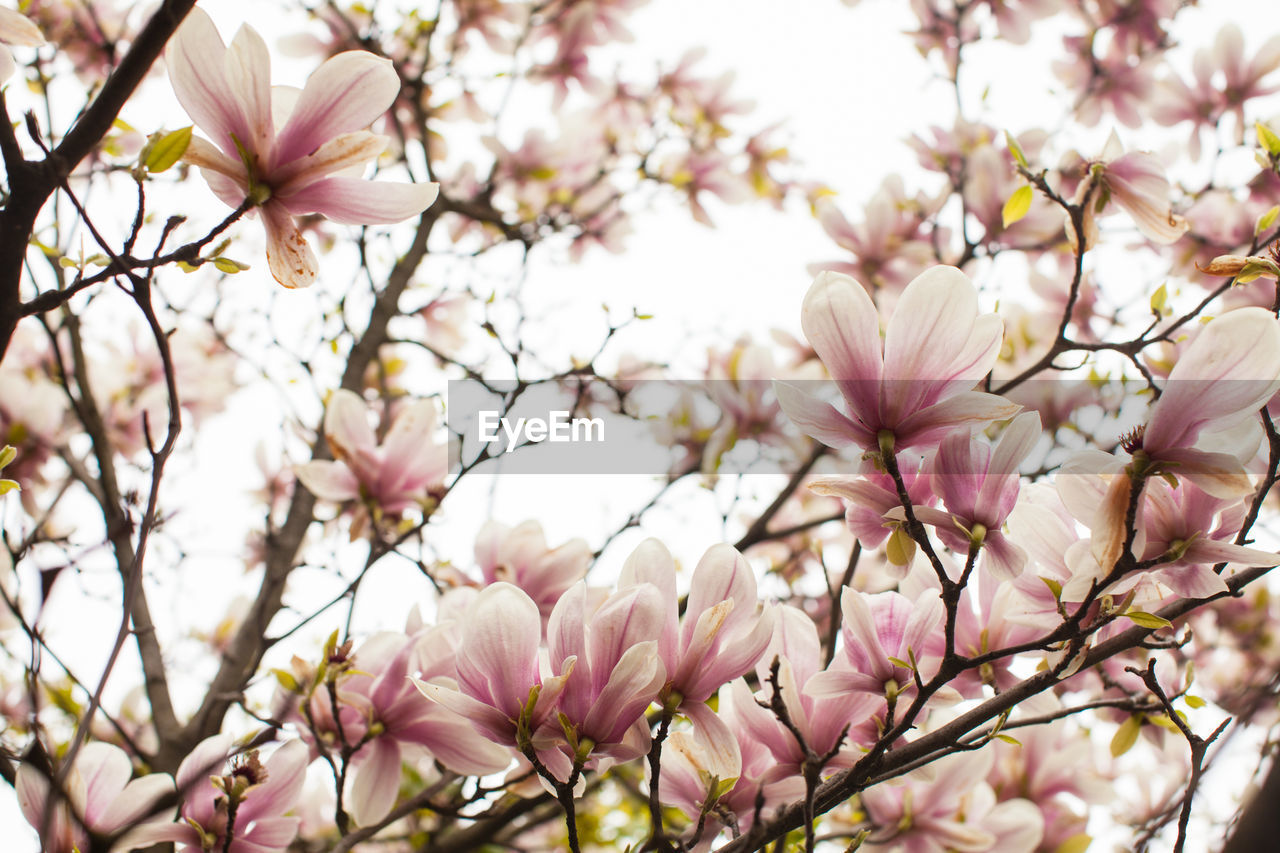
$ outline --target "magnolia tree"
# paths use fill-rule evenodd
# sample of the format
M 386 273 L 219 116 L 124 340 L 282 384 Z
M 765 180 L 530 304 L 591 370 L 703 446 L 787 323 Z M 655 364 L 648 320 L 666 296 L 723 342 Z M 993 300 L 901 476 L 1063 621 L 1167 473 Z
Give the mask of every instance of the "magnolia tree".
M 754 125 L 741 91 L 698 56 L 636 72 L 618 59 L 637 0 L 442 0 L 438 4 L 326 2 L 262 10 L 282 39 L 215 21 L 191 0 L 27 0 L 1 7 L 0 422 L 4 549 L 0 551 L 0 771 L 29 830 L 9 826 L 5 844 L 50 851 L 716 850 L 1084 851 L 1100 833 L 1135 847 L 1265 849 L 1277 830 L 1269 732 L 1280 720 L 1280 609 L 1270 592 L 1280 442 L 1270 409 L 1280 386 L 1280 131 L 1266 99 L 1280 84 L 1280 38 L 1248 40 L 1232 22 L 1176 46 L 1182 0 L 912 0 L 914 45 L 955 105 L 908 141 L 920 168 L 884 182 L 860 210 L 789 158 L 768 115 Z M 656 208 L 706 225 L 722 203 L 754 201 L 814 219 L 838 247 L 778 324 L 804 333 L 715 344 L 695 377 L 653 357 L 638 310 L 583 321 L 566 306 L 599 304 L 591 292 L 554 292 L 570 321 L 551 313 L 528 268 L 625 252 L 630 230 Z M 1051 132 L 990 114 L 976 77 L 1010 42 L 1025 69 L 1049 54 L 1062 121 Z M 563 507 L 528 504 L 525 518 L 490 518 L 492 495 L 594 470 Z M 645 485 L 617 524 L 592 524 L 584 507 L 639 479 Z M 706 519 L 663 538 L 662 513 L 699 518 Z M 732 300 L 742 282 L 697 281 Z M 540 521 L 578 532 L 549 543 Z

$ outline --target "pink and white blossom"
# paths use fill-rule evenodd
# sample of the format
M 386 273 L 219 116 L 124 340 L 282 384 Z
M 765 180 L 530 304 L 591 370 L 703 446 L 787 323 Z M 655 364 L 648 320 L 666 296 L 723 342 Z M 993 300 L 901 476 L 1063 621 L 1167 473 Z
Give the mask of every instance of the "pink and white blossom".
M 266 231 L 268 265 L 275 280 L 288 287 L 306 287 L 318 277 L 317 259 L 295 223 L 294 216 L 316 213 L 341 224 L 397 223 L 424 210 L 436 199 L 438 185 L 379 182 L 376 187 L 347 173 L 375 159 L 389 140 L 363 129 L 388 109 L 399 93 L 400 81 L 390 61 L 365 51 L 349 51 L 328 59 L 312 74 L 302 92 L 270 87 L 270 58 L 264 40 L 250 27 L 243 25 L 227 48 L 205 11 L 193 8 L 165 51 L 171 80 L 178 101 L 212 142 L 193 136 L 183 159 L 200 168 L 214 193 L 232 208 L 247 202 L 260 210 Z
M 836 449 L 852 444 L 871 451 L 879 451 L 882 433 L 890 435 L 894 449 L 934 444 L 949 430 L 963 424 L 978 424 L 1013 416 L 1019 407 L 997 396 L 971 390 L 996 362 L 1002 339 L 1002 321 L 994 314 L 978 315 L 977 293 L 967 276 L 954 267 L 936 266 L 917 276 L 903 292 L 888 323 L 882 347 L 880 340 L 878 311 L 862 286 L 848 276 L 828 272 L 819 274 L 806 295 L 802 310 L 802 325 L 808 339 L 834 379 L 846 404 L 843 412 L 782 382 L 775 385 L 783 410 L 801 430 Z

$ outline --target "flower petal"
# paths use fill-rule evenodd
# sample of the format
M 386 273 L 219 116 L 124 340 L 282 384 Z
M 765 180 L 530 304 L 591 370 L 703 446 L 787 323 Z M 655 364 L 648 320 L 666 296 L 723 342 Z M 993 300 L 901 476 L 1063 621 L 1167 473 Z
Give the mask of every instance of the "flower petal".
M 316 279 L 318 272 L 316 257 L 298 229 L 289 212 L 282 204 L 273 200 L 262 207 L 263 222 L 267 232 L 267 253 L 268 265 L 272 275 L 279 283 L 290 289 L 310 286 Z
M 390 60 L 362 50 L 343 52 L 327 60 L 309 77 L 286 124 L 276 140 L 274 168 L 313 153 L 326 142 L 341 134 L 365 128 L 390 107 L 400 90 L 400 80 Z
M 353 225 L 398 223 L 420 213 L 434 203 L 438 195 L 439 185 L 435 183 L 405 183 L 386 181 L 371 182 L 359 178 L 331 177 L 315 181 L 280 200 L 295 216 L 307 213 L 319 213 L 334 222 Z

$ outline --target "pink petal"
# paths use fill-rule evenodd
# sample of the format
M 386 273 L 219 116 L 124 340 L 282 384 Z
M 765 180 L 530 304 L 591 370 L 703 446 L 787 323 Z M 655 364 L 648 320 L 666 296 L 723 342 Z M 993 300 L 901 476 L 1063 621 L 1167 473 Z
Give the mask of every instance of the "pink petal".
M 385 149 L 390 138 L 367 131 L 356 131 L 342 135 L 326 142 L 312 154 L 286 164 L 271 175 L 277 196 L 287 199 L 297 192 L 321 179 L 337 173 L 354 170 L 357 178 L 366 164 L 373 160 Z
M 515 725 L 511 717 L 490 705 L 451 688 L 439 684 L 426 682 L 413 677 L 412 682 L 424 696 L 466 720 L 488 739 L 496 743 L 507 744 L 514 744 Z
M 300 482 L 316 497 L 326 501 L 340 502 L 360 498 L 360 484 L 349 468 L 342 463 L 324 460 L 308 462 L 295 468 L 295 474 Z
M 398 744 L 390 737 L 377 737 L 360 752 L 361 762 L 349 792 L 349 813 L 359 826 L 368 826 L 382 819 L 390 811 L 396 800 L 401 776 L 401 751 Z
M 968 389 L 962 385 L 947 390 L 948 382 L 974 383 L 989 371 L 999 353 L 1003 328 L 1000 320 L 990 315 L 979 324 L 977 293 L 967 276 L 955 267 L 935 266 L 918 275 L 903 292 L 896 305 L 886 332 L 883 376 L 887 380 L 909 380 L 891 385 L 886 392 L 891 394 L 888 417 L 902 417 L 945 398 L 937 393 L 941 387 L 949 397 Z
M 774 381 L 773 387 L 781 408 L 794 425 L 804 433 L 831 447 L 839 449 L 855 443 L 864 448 L 870 449 L 877 446 L 877 436 L 862 423 L 853 421 L 839 412 L 831 405 L 807 394 L 796 387 L 784 382 Z
M 748 563 L 736 549 L 726 544 L 711 546 L 695 567 L 686 606 L 686 617 L 682 632 L 682 645 L 688 646 L 694 634 L 694 623 L 688 616 L 695 617 L 726 601 L 733 601 L 734 622 L 742 621 L 755 613 L 757 601 L 755 577 Z
M 1021 406 L 997 395 L 974 391 L 952 394 L 948 391 L 949 399 L 915 412 L 900 422 L 895 431 L 898 448 L 931 443 L 937 439 L 941 433 L 966 425 L 980 425 L 1013 417 L 1021 410 Z
M 631 646 L 618 660 L 609 677 L 582 723 L 582 732 L 600 743 L 616 742 L 652 702 L 665 681 L 665 671 L 657 655 L 656 641 L 647 641 Z
M 282 202 L 293 214 L 319 213 L 334 222 L 352 225 L 397 223 L 421 213 L 437 199 L 439 187 L 436 183 L 404 183 L 385 181 L 372 182 L 357 178 L 341 177 L 330 177 L 313 182 L 283 198 Z
M 1153 406 L 1143 437 L 1144 450 L 1162 459 L 1165 449 L 1191 445 L 1201 432 L 1225 429 L 1259 409 L 1280 387 L 1280 324 L 1270 312 L 1258 307 L 1246 307 L 1220 315 L 1203 327 L 1171 371 L 1165 392 Z
M 534 602 L 520 589 L 508 583 L 496 583 L 482 590 L 468 612 L 468 620 L 464 626 L 464 637 L 457 661 L 458 678 L 464 692 L 482 701 L 488 701 L 509 717 L 516 717 L 527 701 L 530 689 L 539 683 L 536 655 L 541 635 L 541 618 Z
M 268 49 L 260 35 L 248 25 L 241 25 L 224 56 L 226 78 L 244 119 L 246 136 L 238 136 L 241 143 L 249 152 L 265 159 L 275 139 L 271 111 L 270 62 Z M 260 162 L 258 168 L 266 168 L 268 164 Z
M 226 75 L 226 48 L 211 19 L 201 8 L 195 7 L 190 11 L 165 50 L 171 84 L 178 101 L 195 123 L 213 138 L 214 142 L 230 155 L 235 155 L 236 147 L 230 136 L 234 134 L 248 146 L 251 138 L 241 107 Z
M 879 314 L 864 288 L 850 277 L 838 273 L 824 272 L 818 275 L 805 296 L 802 309 L 802 327 L 807 338 L 850 404 L 855 415 L 871 420 L 879 415 L 879 381 L 882 376 L 882 361 L 879 331 Z
M 368 51 L 356 50 L 339 54 L 327 60 L 309 77 L 288 121 L 277 137 L 274 168 L 312 153 L 329 140 L 339 135 L 366 127 L 390 107 L 400 90 L 400 80 L 390 60 L 376 56 Z

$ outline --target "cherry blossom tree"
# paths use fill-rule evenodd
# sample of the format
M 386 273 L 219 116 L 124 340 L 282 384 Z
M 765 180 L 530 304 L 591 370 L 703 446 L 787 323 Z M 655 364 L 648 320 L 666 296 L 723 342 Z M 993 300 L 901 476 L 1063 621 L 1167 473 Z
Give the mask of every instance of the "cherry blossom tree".
M 788 125 L 700 49 L 658 63 L 632 35 L 640 0 L 472 0 L 282 3 L 239 12 L 193 0 L 25 0 L 0 6 L 0 534 L 0 806 L 25 823 L 5 843 L 60 853 L 557 850 L 1083 851 L 1117 842 L 1138 849 L 1263 850 L 1276 833 L 1280 597 L 1274 595 L 1280 465 L 1280 40 L 1248 21 L 1208 19 L 1192 0 L 912 0 L 903 60 L 929 70 L 953 112 L 913 122 L 902 173 L 877 172 L 861 205 L 813 165 L 792 160 Z M 650 313 L 538 275 L 622 254 L 659 219 L 706 233 L 733 205 L 768 207 L 830 241 L 826 259 L 771 245 L 801 272 L 770 338 L 721 326 L 693 340 L 693 362 L 652 333 Z M 996 105 L 992 87 L 1048 74 L 1057 123 L 1041 128 Z M 725 303 L 751 303 L 754 283 L 678 270 L 669 274 Z M 824 14 L 862 25 L 885 0 L 845 1 Z

